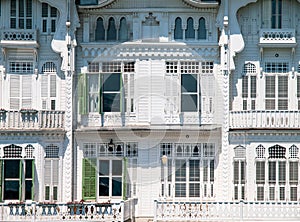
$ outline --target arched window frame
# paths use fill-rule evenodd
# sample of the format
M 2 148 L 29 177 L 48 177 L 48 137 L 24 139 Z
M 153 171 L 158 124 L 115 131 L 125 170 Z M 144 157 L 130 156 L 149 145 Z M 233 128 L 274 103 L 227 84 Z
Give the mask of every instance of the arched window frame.
M 124 16 L 123 15 L 120 19 L 119 23 L 119 27 L 118 40 L 123 41 L 127 41 L 129 38 L 128 33 L 129 35 L 129 30 L 127 22 L 127 18 Z
M 183 38 L 183 31 L 182 22 L 182 18 L 180 17 L 176 17 L 174 27 L 174 39 L 177 40 L 182 40 Z
M 199 22 L 198 27 L 198 39 L 201 40 L 206 40 L 207 38 L 207 30 L 206 19 L 203 17 L 202 17 L 197 21 Z
M 234 194 L 234 200 L 238 200 L 245 199 L 246 197 L 245 191 L 246 177 L 246 148 L 243 146 L 239 145 L 234 148 L 234 152 L 233 167 L 233 174 Z
M 95 28 L 96 26 L 95 31 L 95 41 L 104 41 L 106 38 L 106 34 L 105 36 L 106 31 L 105 26 L 105 21 L 103 17 L 98 17 L 96 21 Z M 100 22 L 102 23 L 99 23 Z
M 194 19 L 193 17 L 189 17 L 186 22 L 187 26 L 186 24 L 185 39 L 188 40 L 195 40 L 195 34 Z
M 107 28 L 108 26 L 107 31 L 107 41 L 116 41 L 117 39 L 117 32 L 116 21 L 116 17 L 115 19 L 112 15 L 111 18 L 110 16 L 107 22 L 108 22 Z
M 243 65 L 242 76 L 242 97 L 243 101 L 242 108 L 244 110 L 255 110 L 256 106 L 257 88 L 257 69 L 256 65 L 250 62 L 248 62 Z

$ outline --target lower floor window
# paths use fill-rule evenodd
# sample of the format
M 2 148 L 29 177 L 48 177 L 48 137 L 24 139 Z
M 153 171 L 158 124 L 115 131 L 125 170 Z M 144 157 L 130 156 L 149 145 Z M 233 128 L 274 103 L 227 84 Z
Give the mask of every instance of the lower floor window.
M 1 181 L 1 187 L 3 187 L 3 200 L 19 200 L 21 201 L 26 200 L 33 199 L 34 189 L 34 160 L 30 159 L 10 159 L 8 160 L 1 160 L 1 168 L 3 168 L 1 178 L 3 178 Z

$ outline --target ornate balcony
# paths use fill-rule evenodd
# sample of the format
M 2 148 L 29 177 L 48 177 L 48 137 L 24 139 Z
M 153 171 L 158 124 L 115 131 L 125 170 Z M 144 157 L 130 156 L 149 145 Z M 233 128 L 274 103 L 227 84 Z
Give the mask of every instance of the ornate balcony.
M 259 45 L 262 47 L 295 47 L 297 43 L 296 44 L 295 30 L 293 29 L 261 29 L 260 32 L 260 36 Z
M 64 129 L 64 119 L 65 111 L 48 111 L 44 110 L 40 111 L 31 109 L 22 109 L 18 111 L 16 110 L 8 110 L 0 109 L 0 130 L 26 130 L 49 129 Z
M 245 221 L 257 221 L 255 220 L 264 221 L 277 221 L 297 220 L 300 216 L 300 202 L 182 202 L 178 201 L 174 202 L 170 201 L 155 201 L 155 216 L 154 221 Z
M 37 36 L 37 31 L 34 29 L 28 30 L 20 29 L 10 29 L 6 30 L 1 30 L 0 32 L 1 36 L 1 40 L 0 45 L 5 48 L 14 47 L 18 46 L 19 47 L 34 47 L 34 48 L 38 47 Z
M 253 110 L 251 111 L 230 111 L 230 119 L 229 128 L 234 129 L 249 129 L 247 128 L 263 129 L 267 128 L 272 129 L 284 128 L 285 129 L 300 129 L 300 111 L 287 111 L 289 110 L 275 111 Z
M 129 200 L 123 201 L 116 203 L 86 203 L 82 202 L 72 203 L 10 203 L 4 203 L 0 204 L 0 221 L 84 221 L 125 221 L 131 218 L 134 212 L 134 198 Z

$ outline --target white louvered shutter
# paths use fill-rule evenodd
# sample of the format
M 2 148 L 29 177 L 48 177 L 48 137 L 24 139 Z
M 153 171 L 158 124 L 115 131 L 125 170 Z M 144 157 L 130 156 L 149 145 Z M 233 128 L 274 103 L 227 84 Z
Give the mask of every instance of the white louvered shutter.
M 10 109 L 19 109 L 20 105 L 20 75 L 11 75 L 10 78 Z
M 50 185 L 51 183 L 51 159 L 45 159 L 45 164 L 44 179 L 44 184 L 46 185 Z
M 178 107 L 179 107 L 178 103 L 179 93 L 179 89 L 180 91 L 178 76 L 177 74 L 166 74 L 165 77 L 165 95 L 166 99 L 165 108 L 165 113 L 168 114 L 173 114 L 178 112 L 179 111 Z
M 26 75 L 22 76 L 22 107 L 20 108 L 32 108 L 32 75 Z

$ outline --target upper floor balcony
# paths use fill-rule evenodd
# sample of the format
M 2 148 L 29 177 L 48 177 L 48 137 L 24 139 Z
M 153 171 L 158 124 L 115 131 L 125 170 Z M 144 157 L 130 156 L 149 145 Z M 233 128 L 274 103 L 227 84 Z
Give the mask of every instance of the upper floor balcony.
M 260 30 L 260 34 L 259 45 L 262 47 L 286 47 L 291 48 L 295 47 L 297 43 L 296 40 L 295 29 L 262 29 Z
M 38 48 L 37 31 L 36 29 L 5 29 L 0 31 L 1 38 L 0 45 L 5 48 L 16 47 L 21 47 L 28 48 L 26 47 L 34 48 Z
M 300 129 L 300 111 L 278 110 L 269 111 L 263 110 L 250 110 L 248 111 L 230 111 L 230 117 L 229 128 L 232 129 L 288 129 Z
M 64 123 L 65 111 L 55 111 L 41 110 L 41 111 L 30 109 L 12 110 L 8 110 L 0 109 L 0 128 L 3 132 L 3 130 L 33 130 L 46 129 L 44 130 L 51 129 L 59 129 L 64 130 Z

